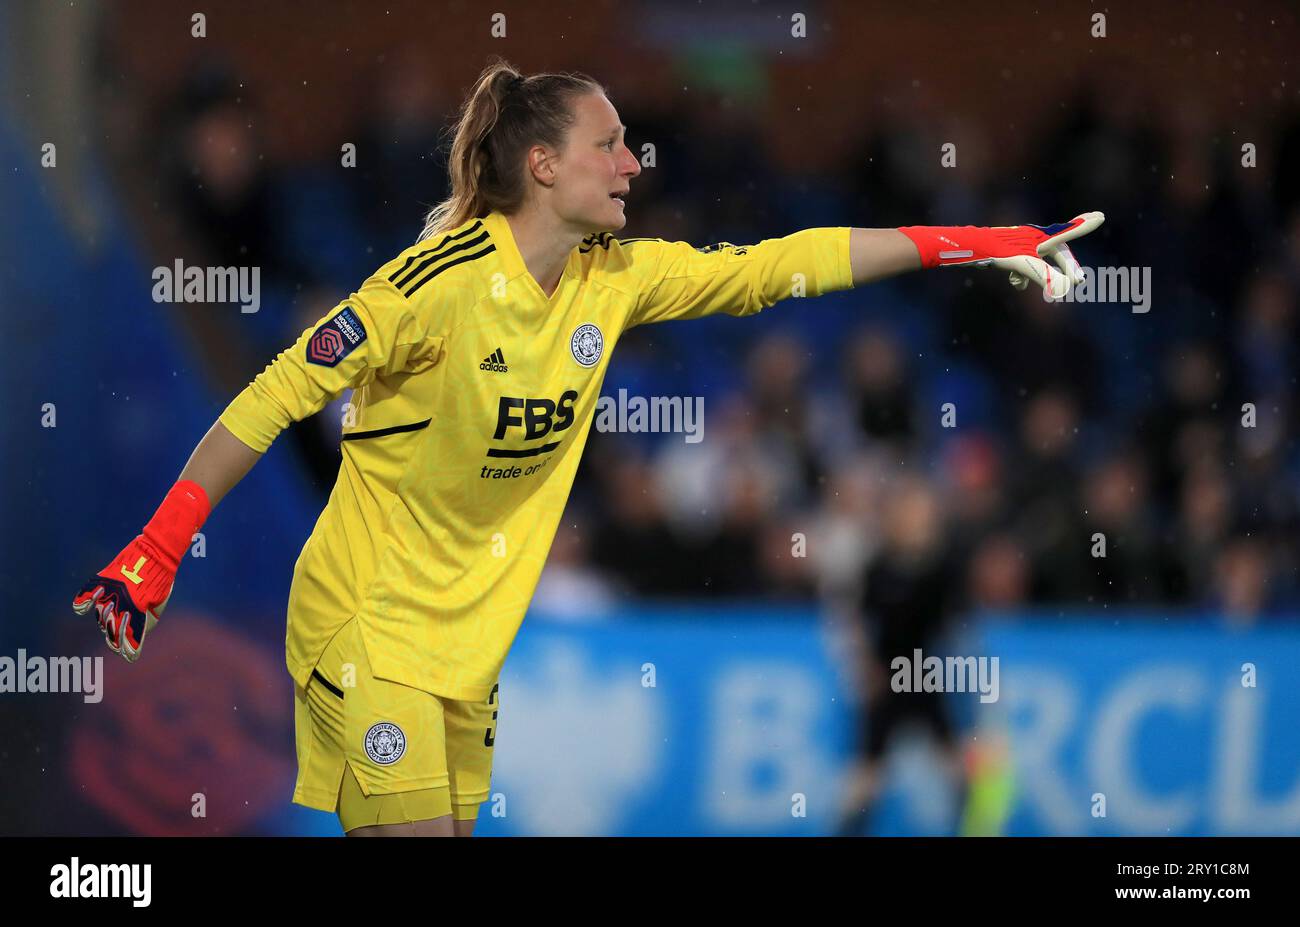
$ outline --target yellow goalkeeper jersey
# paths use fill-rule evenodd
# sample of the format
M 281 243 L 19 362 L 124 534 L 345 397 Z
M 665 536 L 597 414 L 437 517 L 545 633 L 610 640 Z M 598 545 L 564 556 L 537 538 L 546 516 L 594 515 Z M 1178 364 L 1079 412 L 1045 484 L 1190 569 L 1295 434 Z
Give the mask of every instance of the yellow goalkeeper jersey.
M 226 408 L 219 419 L 241 442 L 262 453 L 291 421 L 302 420 L 352 388 L 351 411 L 342 430 L 342 461 L 334 489 L 295 565 L 288 605 L 287 664 L 302 686 L 334 633 L 356 614 L 374 675 L 452 699 L 487 699 L 524 617 L 567 500 L 613 350 L 622 332 L 635 325 L 723 312 L 746 316 L 793 295 L 814 296 L 852 286 L 848 227 L 809 229 L 753 245 L 697 248 L 685 242 L 592 235 L 571 252 L 556 291 L 548 297 L 526 268 L 504 215 L 494 212 L 407 248 L 269 364 Z

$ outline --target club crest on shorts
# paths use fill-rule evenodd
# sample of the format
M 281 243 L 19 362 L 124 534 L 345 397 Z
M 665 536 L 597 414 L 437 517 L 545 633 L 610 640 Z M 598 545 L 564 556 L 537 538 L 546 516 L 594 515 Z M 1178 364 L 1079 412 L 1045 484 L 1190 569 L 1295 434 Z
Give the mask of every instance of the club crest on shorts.
M 574 332 L 571 339 L 571 349 L 574 359 L 581 365 L 585 367 L 592 367 L 599 361 L 603 352 L 603 336 L 600 330 L 595 324 L 586 323 L 579 326 Z
M 379 722 L 370 727 L 365 736 L 364 745 L 367 756 L 376 764 L 386 766 L 397 762 L 405 752 L 406 744 L 405 736 L 401 728 L 391 722 Z

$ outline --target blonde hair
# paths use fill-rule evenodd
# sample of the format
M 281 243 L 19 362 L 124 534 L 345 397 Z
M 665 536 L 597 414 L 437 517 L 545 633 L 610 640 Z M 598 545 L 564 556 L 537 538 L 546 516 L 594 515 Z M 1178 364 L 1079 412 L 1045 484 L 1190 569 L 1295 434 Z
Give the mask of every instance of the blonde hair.
M 450 195 L 428 212 L 419 241 L 495 210 L 511 215 L 522 206 L 527 188 L 523 157 L 528 149 L 537 143 L 560 149 L 575 119 L 573 104 L 577 97 L 591 93 L 605 93 L 605 88 L 589 76 L 574 72 L 540 74 L 526 77 L 500 57 L 483 69 L 460 109 L 454 126 L 449 161 Z

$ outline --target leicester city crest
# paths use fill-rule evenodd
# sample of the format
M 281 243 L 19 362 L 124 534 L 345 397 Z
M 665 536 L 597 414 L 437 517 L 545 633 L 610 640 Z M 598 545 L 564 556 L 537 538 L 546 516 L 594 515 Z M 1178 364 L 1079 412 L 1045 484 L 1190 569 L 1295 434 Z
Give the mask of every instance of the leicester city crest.
M 595 324 L 587 323 L 579 326 L 574 332 L 571 339 L 571 349 L 574 359 L 584 367 L 591 367 L 598 363 L 603 353 L 603 337 L 599 328 Z
M 391 722 L 379 722 L 370 727 L 365 736 L 364 745 L 367 756 L 376 764 L 386 766 L 397 762 L 405 752 L 406 740 L 401 728 Z

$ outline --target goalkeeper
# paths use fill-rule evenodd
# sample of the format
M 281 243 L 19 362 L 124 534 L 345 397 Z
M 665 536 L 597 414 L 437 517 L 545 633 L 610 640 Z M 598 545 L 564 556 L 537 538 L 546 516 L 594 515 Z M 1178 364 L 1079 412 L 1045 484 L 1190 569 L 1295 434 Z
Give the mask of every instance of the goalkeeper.
M 614 346 L 632 326 L 719 313 L 751 315 L 795 294 L 817 296 L 920 268 L 960 265 L 993 266 L 1058 298 L 1083 277 L 1067 243 L 1102 224 L 1101 213 L 1087 213 L 1059 226 L 814 228 L 751 245 L 704 248 L 652 238 L 613 238 L 625 224 L 625 198 L 641 169 L 602 85 L 581 74 L 520 75 L 502 61 L 483 71 L 462 107 L 451 152 L 451 196 L 432 210 L 417 243 L 387 263 L 266 367 L 230 404 L 207 432 L 145 529 L 75 594 L 74 610 L 95 616 L 111 650 L 134 662 L 163 611 L 191 537 L 282 431 L 352 389 L 357 422 L 345 426 L 338 480 L 294 568 L 288 604 L 286 659 L 295 683 L 298 774 L 293 801 L 336 813 L 349 835 L 469 835 L 488 790 L 499 703 L 498 675 L 529 604 L 572 484 Z

